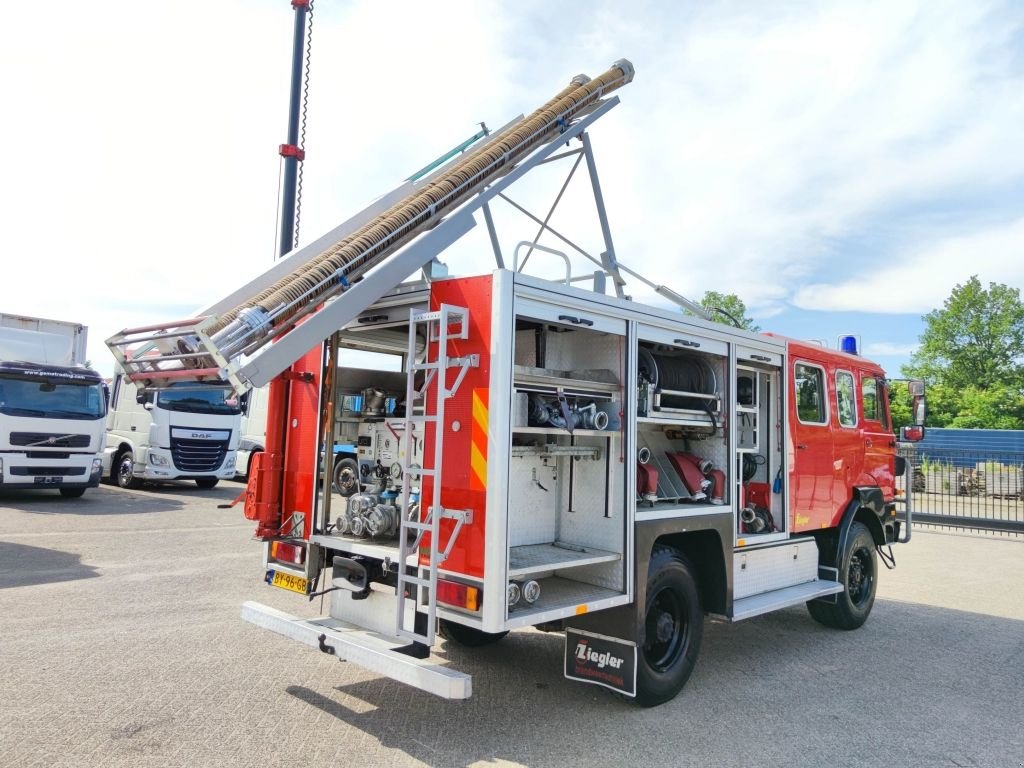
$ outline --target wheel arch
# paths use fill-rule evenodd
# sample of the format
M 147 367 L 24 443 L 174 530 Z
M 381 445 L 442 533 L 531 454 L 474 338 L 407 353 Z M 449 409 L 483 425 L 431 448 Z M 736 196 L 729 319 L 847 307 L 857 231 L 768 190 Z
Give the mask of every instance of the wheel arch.
M 724 614 L 726 610 L 727 574 L 721 537 L 717 530 L 707 529 L 697 531 L 666 534 L 657 538 L 648 556 L 648 562 L 657 549 L 667 547 L 677 552 L 692 565 L 703 607 L 705 612 Z
M 851 528 L 854 522 L 861 522 L 866 526 L 876 546 L 883 546 L 886 542 L 885 532 L 881 521 L 887 508 L 881 489 L 876 486 L 856 486 L 853 490 L 853 496 L 843 513 L 839 525 L 835 528 L 814 534 L 818 545 L 821 565 L 836 567 L 839 553 L 843 551 L 849 538 Z

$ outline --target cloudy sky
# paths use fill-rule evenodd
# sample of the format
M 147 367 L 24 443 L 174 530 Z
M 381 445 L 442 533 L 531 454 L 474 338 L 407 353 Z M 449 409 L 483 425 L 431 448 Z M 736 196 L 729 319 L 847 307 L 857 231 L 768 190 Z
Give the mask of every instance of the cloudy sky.
M 515 3 L 316 0 L 300 240 L 312 240 L 474 132 L 480 120 L 494 127 L 545 102 L 577 73 L 599 74 L 623 56 L 635 63 L 636 79 L 618 93 L 622 103 L 594 126 L 592 136 L 617 254 L 625 265 L 694 299 L 708 289 L 739 294 L 763 329 L 834 343 L 838 333 L 860 333 L 868 353 L 896 375 L 922 331 L 921 317 L 970 276 L 1024 288 L 1024 5 L 1014 2 L 596 2 L 574 5 L 525 0 Z M 158 0 L 122 5 L 55 1 L 6 5 L 0 26 L 0 139 L 5 153 L 0 215 L 4 251 L 0 276 L 0 311 L 76 320 L 90 325 L 92 361 L 106 373 L 113 363 L 101 340 L 123 327 L 184 317 L 227 294 L 274 259 L 279 167 L 277 147 L 284 140 L 293 18 L 288 0 L 225 0 L 203 4 Z M 601 250 L 591 204 L 575 180 L 552 224 L 589 250 Z M 482 225 L 442 258 L 458 273 L 485 272 L 494 267 Z M 561 184 L 563 170 L 546 170 L 512 195 L 543 215 Z M 501 211 L 498 231 L 506 249 L 533 233 L 535 226 Z M 651 295 L 634 283 L 632 294 L 647 301 Z

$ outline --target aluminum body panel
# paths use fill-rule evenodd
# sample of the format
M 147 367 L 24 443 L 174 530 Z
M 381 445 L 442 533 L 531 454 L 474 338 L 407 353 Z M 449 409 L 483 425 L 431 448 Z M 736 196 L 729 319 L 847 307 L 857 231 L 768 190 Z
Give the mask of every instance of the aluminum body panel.
M 794 542 L 757 549 L 736 552 L 733 557 L 734 563 L 734 598 L 738 599 L 816 580 L 818 575 L 818 547 L 813 539 L 803 539 Z

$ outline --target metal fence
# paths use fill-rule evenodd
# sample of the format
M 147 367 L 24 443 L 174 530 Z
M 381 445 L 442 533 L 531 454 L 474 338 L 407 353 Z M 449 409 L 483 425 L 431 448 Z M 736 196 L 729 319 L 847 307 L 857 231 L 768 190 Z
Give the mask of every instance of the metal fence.
M 900 449 L 912 466 L 912 504 L 914 524 L 955 527 L 1020 536 L 1024 533 L 1024 452 L 970 450 L 930 447 L 925 451 L 915 446 L 906 446 Z M 905 491 L 905 478 L 901 478 L 898 484 Z

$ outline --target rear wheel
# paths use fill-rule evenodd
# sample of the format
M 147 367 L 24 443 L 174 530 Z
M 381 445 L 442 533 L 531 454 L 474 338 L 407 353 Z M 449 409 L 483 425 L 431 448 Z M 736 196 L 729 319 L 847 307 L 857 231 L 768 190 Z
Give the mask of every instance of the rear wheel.
M 658 548 L 651 559 L 647 585 L 645 610 L 638 657 L 636 702 L 643 706 L 655 706 L 674 698 L 685 684 L 694 669 L 702 641 L 704 616 L 696 581 L 691 565 L 673 549 Z
M 851 526 L 844 551 L 840 553 L 839 580 L 845 587 L 845 592 L 836 596 L 836 603 L 815 600 L 806 603 L 810 614 L 817 622 L 829 627 L 847 630 L 855 629 L 863 625 L 872 609 L 877 589 L 877 558 L 874 540 L 866 525 L 855 521 Z
M 446 620 L 440 619 L 438 623 L 439 634 L 447 640 L 465 647 L 480 647 L 498 642 L 507 635 L 507 631 L 496 633 L 489 633 L 467 626 Z
M 66 498 L 80 498 L 85 492 L 86 488 L 59 488 L 60 495 Z
M 358 466 L 356 460 L 349 457 L 338 460 L 334 467 L 333 478 L 333 486 L 336 492 L 345 497 L 353 496 L 359 489 L 359 483 Z
M 197 486 L 202 489 L 212 489 L 219 483 L 219 479 L 215 477 L 199 477 L 194 479 Z
M 114 464 L 116 474 L 115 479 L 119 487 L 126 489 L 138 489 L 141 485 L 141 481 L 134 476 L 134 456 L 131 450 L 124 450 L 117 458 Z

